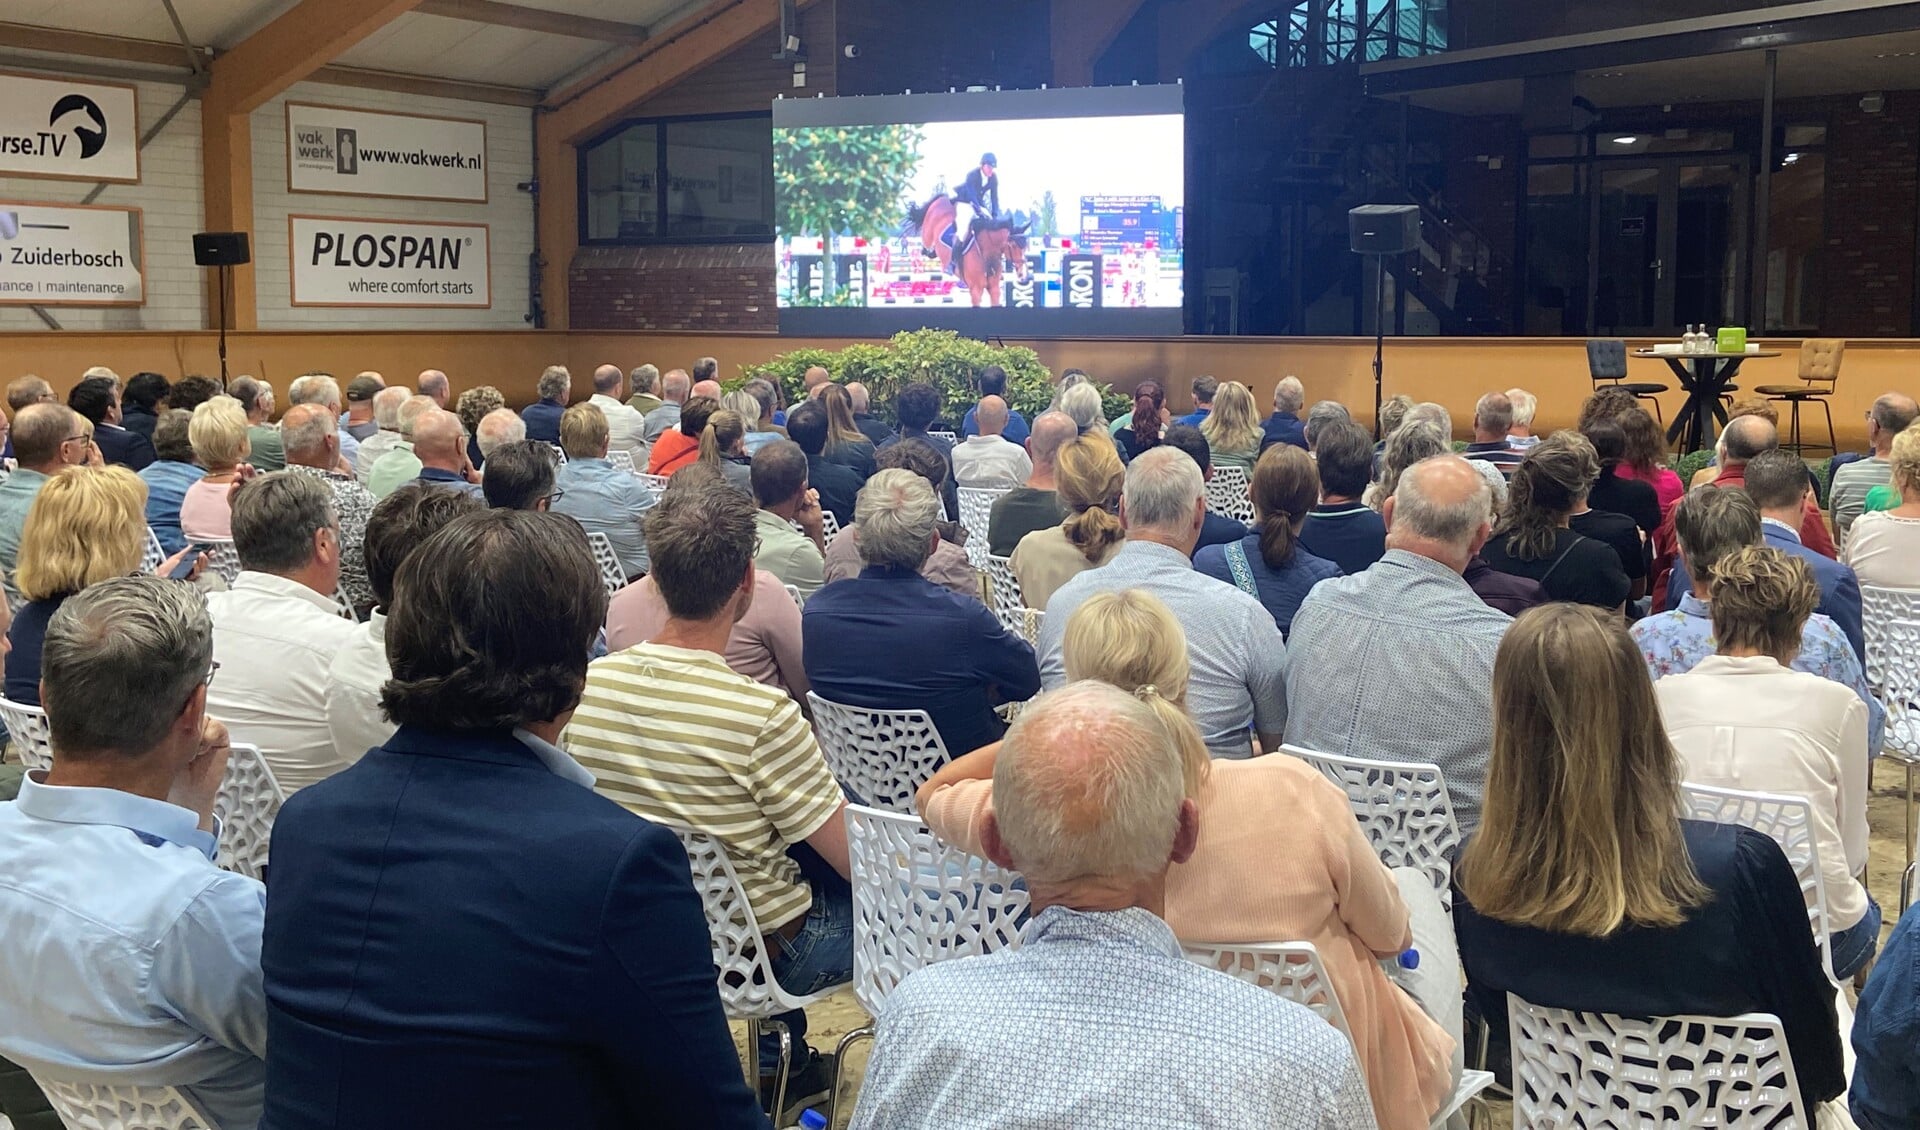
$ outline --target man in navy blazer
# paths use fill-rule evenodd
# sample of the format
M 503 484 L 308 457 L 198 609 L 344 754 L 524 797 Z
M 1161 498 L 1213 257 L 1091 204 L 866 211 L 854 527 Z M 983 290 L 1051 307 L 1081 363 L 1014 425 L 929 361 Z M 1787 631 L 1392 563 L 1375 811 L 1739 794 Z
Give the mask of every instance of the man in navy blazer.
M 1757 454 L 1746 464 L 1744 488 L 1761 513 L 1763 542 L 1807 561 L 1820 590 L 1820 602 L 1815 611 L 1832 619 L 1843 631 L 1860 660 L 1865 663 L 1861 592 L 1853 569 L 1802 544 L 1799 531 L 1809 487 L 1804 462 L 1792 453 L 1776 449 Z M 1678 608 L 1680 594 L 1692 591 L 1683 563 L 1677 560 L 1667 591 L 1668 609 Z
M 69 393 L 68 406 L 94 424 L 94 443 L 100 449 L 103 461 L 108 464 L 124 466 L 138 473 L 158 458 L 150 439 L 121 426 L 122 416 L 121 394 L 113 378 L 105 376 L 83 378 Z
M 536 511 L 491 510 L 458 518 L 413 550 L 400 568 L 385 631 L 393 671 L 382 704 L 400 729 L 352 767 L 291 797 L 275 823 L 263 948 L 270 1054 L 262 1127 L 274 1130 L 376 1130 L 480 1126 L 755 1128 L 770 1126 L 745 1082 L 718 997 L 704 914 L 678 837 L 594 793 L 592 777 L 553 743 L 575 708 L 607 602 L 584 535 L 572 520 Z

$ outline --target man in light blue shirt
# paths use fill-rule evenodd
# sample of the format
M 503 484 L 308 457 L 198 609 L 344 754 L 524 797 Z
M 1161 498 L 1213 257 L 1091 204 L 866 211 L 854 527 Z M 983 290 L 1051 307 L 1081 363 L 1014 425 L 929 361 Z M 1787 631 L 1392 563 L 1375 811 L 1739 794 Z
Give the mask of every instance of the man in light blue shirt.
M 91 427 L 77 412 L 56 403 L 34 403 L 18 410 L 11 429 L 17 467 L 0 486 L 0 566 L 9 593 L 26 516 L 47 478 L 68 466 L 88 462 L 92 456 Z
M 224 1130 L 245 1130 L 258 1124 L 263 1101 L 266 1019 L 260 960 L 265 891 L 258 881 L 214 866 L 219 827 L 212 805 L 229 755 L 226 729 L 206 716 L 206 689 L 213 673 L 211 623 L 197 589 L 151 575 L 107 580 L 69 599 L 49 624 L 44 643 L 42 693 L 51 735 L 53 769 L 29 775 L 15 804 L 0 805 L 0 936 L 6 939 L 7 960 L 0 981 L 0 1053 L 43 1080 L 179 1088 Z
M 555 496 L 549 509 L 574 518 L 589 533 L 599 532 L 608 538 L 627 578 L 631 579 L 647 572 L 650 566 L 642 525 L 645 514 L 656 503 L 655 495 L 635 473 L 616 468 L 606 459 L 611 434 L 607 419 L 598 407 L 589 402 L 570 407 L 562 416 L 560 425 L 561 445 L 569 460 L 555 472 Z
M 147 485 L 146 521 L 155 533 L 165 554 L 173 554 L 185 548 L 186 540 L 180 525 L 180 508 L 188 488 L 205 476 L 205 471 L 194 463 L 188 431 L 192 412 L 171 408 L 159 414 L 152 437 L 158 458 L 137 473 Z
M 1186 1126 L 1372 1130 L 1376 1121 L 1351 1045 L 1339 1031 L 1302 1006 L 1187 959 L 1164 913 L 1168 869 L 1190 858 L 1201 831 L 1201 811 L 1185 791 L 1181 762 L 1149 704 L 1109 685 L 1085 680 L 1040 698 L 1017 719 L 994 762 L 992 811 L 982 818 L 981 841 L 992 861 L 1025 876 L 1033 914 L 1020 947 L 928 965 L 905 978 L 877 1012 L 875 1044 L 852 1122 L 853 1129 Z

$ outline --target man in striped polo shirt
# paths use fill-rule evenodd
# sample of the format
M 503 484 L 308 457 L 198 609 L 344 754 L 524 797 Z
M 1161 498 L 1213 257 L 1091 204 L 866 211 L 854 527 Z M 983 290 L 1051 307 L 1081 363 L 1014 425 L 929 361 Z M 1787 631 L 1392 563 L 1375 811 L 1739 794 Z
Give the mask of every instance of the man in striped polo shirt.
M 682 471 L 645 519 L 653 579 L 667 608 L 667 623 L 649 640 L 596 661 L 589 667 L 586 690 L 563 739 L 568 752 L 595 776 L 599 791 L 644 818 L 708 833 L 722 842 L 770 945 L 774 975 L 789 993 L 808 994 L 852 979 L 852 915 L 843 795 L 795 701 L 783 692 L 732 672 L 724 657 L 731 630 L 749 608 L 754 592 L 755 508 L 716 472 Z M 787 1099 L 790 1111 L 824 1100 L 832 1082 L 832 1062 L 805 1045 L 806 1016 L 798 1010 L 782 1015 L 797 1045 Z M 778 1064 L 778 1037 L 764 1034 L 758 1052 L 764 1102 Z M 796 1118 L 775 1111 L 777 1125 L 790 1125 Z

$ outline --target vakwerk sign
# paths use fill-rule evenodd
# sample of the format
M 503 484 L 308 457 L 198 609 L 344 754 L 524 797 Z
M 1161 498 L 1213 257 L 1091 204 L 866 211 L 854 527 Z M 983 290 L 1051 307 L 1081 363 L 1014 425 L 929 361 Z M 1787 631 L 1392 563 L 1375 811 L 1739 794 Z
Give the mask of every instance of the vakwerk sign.
M 0 305 L 139 305 L 143 303 L 141 212 L 126 208 L 0 203 Z
M 291 258 L 291 301 L 294 306 L 490 307 L 489 228 L 485 225 L 429 222 L 396 222 L 298 215 L 289 217 Z
M 131 86 L 0 72 L 0 174 L 130 182 L 139 180 L 138 133 L 135 89 Z
M 419 116 L 291 102 L 286 104 L 289 191 L 408 198 L 483 203 L 487 201 L 486 126 L 482 121 Z

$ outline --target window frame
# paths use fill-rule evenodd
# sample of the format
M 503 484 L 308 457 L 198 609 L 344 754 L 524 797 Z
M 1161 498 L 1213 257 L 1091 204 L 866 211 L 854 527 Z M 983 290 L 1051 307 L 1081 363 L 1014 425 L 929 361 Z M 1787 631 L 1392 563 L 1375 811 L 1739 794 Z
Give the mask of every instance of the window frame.
M 760 120 L 767 124 L 768 167 L 771 171 L 772 139 L 771 111 L 738 112 L 629 118 L 620 121 L 576 148 L 576 211 L 579 246 L 702 246 L 776 243 L 776 211 L 770 175 L 766 201 L 766 233 L 762 235 L 666 235 L 670 181 L 666 152 L 674 125 L 722 121 Z M 588 172 L 589 153 L 633 127 L 655 127 L 655 214 L 661 233 L 636 237 L 592 237 L 589 227 L 591 217 Z

